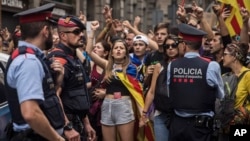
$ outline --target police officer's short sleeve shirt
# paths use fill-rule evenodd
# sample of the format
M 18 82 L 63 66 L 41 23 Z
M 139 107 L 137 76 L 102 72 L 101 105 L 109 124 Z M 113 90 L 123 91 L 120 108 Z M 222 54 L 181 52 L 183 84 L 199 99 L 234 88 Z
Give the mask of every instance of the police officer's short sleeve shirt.
M 7 75 L 7 81 L 10 87 L 15 88 L 16 88 L 18 95 L 19 103 L 21 103 L 27 100 L 33 99 L 38 100 L 44 100 L 44 96 L 42 84 L 43 79 L 45 75 L 42 64 L 41 63 L 38 58 L 34 54 L 30 54 L 26 53 L 27 54 L 22 54 L 16 57 L 13 61 L 9 67 L 9 69 Z M 38 48 L 33 45 L 23 41 L 19 41 L 19 46 L 25 46 L 33 49 L 42 54 L 42 51 Z

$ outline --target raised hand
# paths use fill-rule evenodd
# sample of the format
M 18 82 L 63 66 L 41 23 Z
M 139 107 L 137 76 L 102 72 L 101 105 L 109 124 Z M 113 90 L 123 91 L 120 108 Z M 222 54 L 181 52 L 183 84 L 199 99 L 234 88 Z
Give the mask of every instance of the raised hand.
M 218 18 L 221 14 L 222 10 L 222 8 L 220 4 L 219 4 L 214 4 L 212 7 L 214 12 Z
M 193 1 L 192 5 L 193 15 L 194 13 L 197 18 L 197 20 L 201 20 L 203 17 L 203 8 L 202 8 L 198 6 L 197 5 L 195 1 Z
M 176 14 L 180 19 L 185 18 L 186 18 L 186 12 L 185 8 L 181 5 L 178 5 L 178 10 L 177 8 Z
M 92 22 L 91 23 L 91 30 L 95 30 L 93 31 L 98 30 L 96 29 L 100 26 L 99 21 L 94 21 Z
M 83 11 L 80 11 L 80 14 L 78 18 L 79 18 L 84 25 L 86 25 L 87 20 L 86 16 L 81 12 Z
M 113 23 L 112 19 L 107 19 L 106 22 L 106 26 L 109 30 L 112 26 L 112 21 Z
M 250 13 L 249 12 L 246 8 L 242 7 L 240 9 L 240 13 L 242 17 L 243 21 L 244 22 L 248 22 L 249 16 L 250 18 Z
M 230 16 L 231 12 L 231 11 L 226 8 L 224 8 L 221 13 L 221 17 L 224 19 L 228 18 Z
M 136 16 L 134 20 L 134 24 L 133 22 L 134 27 L 136 27 L 136 29 L 139 25 L 141 21 L 141 18 L 138 16 Z
M 108 19 L 112 19 L 112 8 L 111 8 L 107 5 L 105 5 L 102 11 L 103 15 L 106 20 Z
M 131 28 L 132 26 L 128 20 L 126 20 L 122 22 L 122 25 L 127 28 Z

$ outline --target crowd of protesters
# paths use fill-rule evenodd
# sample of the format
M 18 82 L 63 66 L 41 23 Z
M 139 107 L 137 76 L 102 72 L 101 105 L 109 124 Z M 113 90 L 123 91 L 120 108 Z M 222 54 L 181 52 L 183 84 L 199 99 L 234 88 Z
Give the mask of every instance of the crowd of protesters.
M 250 75 L 249 67 L 250 61 L 250 12 L 241 6 L 240 13 L 243 21 L 242 28 L 237 40 L 230 36 L 228 28 L 225 23 L 225 19 L 229 18 L 231 10 L 219 3 L 214 3 L 213 9 L 217 19 L 217 25 L 213 26 L 209 25 L 202 8 L 193 1 L 191 13 L 187 13 L 183 5 L 179 5 L 176 11 L 178 26 L 171 26 L 166 22 L 158 23 L 151 32 L 144 32 L 140 30 L 141 19 L 137 16 L 131 24 L 128 20 L 121 21 L 112 17 L 112 8 L 105 6 L 102 12 L 105 19 L 105 25 L 101 28 L 98 20 L 92 21 L 90 27 L 90 32 L 86 34 L 86 16 L 82 13 L 78 16 L 66 16 L 59 18 L 56 25 L 40 24 L 48 19 L 43 17 L 38 21 L 33 21 L 31 17 L 49 10 L 53 5 L 46 6 L 38 10 L 17 14 L 22 19 L 12 34 L 7 28 L 1 29 L 0 40 L 0 52 L 10 55 L 11 59 L 7 65 L 5 82 L 7 91 L 17 95 L 7 97 L 12 115 L 16 115 L 12 122 L 14 131 L 9 138 L 13 141 L 22 139 L 19 133 L 31 129 L 33 131 L 23 134 L 22 138 L 40 140 L 99 141 L 135 141 L 139 140 L 156 141 L 229 141 L 229 132 L 222 127 L 215 125 L 220 119 L 215 117 L 220 112 L 217 108 L 226 96 L 224 89 L 226 85 L 223 78 L 223 74 L 231 74 L 237 77 L 242 77 L 236 86 L 229 89 L 235 90 L 235 98 L 233 102 L 234 109 L 244 108 L 243 117 L 245 122 L 239 124 L 250 124 L 250 102 L 248 98 L 250 94 L 250 85 L 248 79 Z M 52 117 L 48 115 L 56 111 L 50 111 L 46 108 L 55 106 L 49 104 L 52 93 L 58 98 L 52 98 L 60 108 L 56 109 L 60 116 Z M 232 118 L 228 124 L 233 125 L 237 124 L 236 119 Z M 32 26 L 38 28 L 32 32 L 27 30 Z M 40 116 L 41 125 L 34 118 Z M 38 110 L 38 116 L 29 117 Z M 17 113 L 13 108 L 20 108 Z M 38 94 L 32 96 L 32 92 Z M 33 73 L 34 79 L 30 78 Z M 27 48 L 34 50 L 30 52 Z M 48 79 L 46 84 L 44 78 Z M 36 65 L 32 69 L 31 65 Z M 48 97 L 45 93 L 49 93 Z

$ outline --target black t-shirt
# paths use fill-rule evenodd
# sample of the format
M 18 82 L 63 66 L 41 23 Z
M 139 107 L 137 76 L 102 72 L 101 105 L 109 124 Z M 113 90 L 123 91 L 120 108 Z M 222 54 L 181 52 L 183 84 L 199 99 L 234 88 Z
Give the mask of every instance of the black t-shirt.
M 144 64 L 146 65 L 144 66 L 148 66 L 152 64 L 155 64 L 162 61 L 163 60 L 165 55 L 164 54 L 163 52 L 155 51 L 154 51 L 150 53 L 146 56 Z M 144 82 L 143 85 L 144 89 L 146 89 L 150 86 L 152 78 L 152 73 L 151 76 L 150 74 Z
M 149 53 L 145 59 L 145 64 L 144 62 L 145 66 L 148 66 L 152 64 L 156 64 L 157 62 L 161 62 L 164 58 L 164 53 L 162 52 L 156 51 L 152 51 L 154 52 Z
M 221 74 L 228 73 L 226 72 L 231 72 L 231 69 L 223 66 L 223 61 L 222 59 L 219 63 L 221 70 Z

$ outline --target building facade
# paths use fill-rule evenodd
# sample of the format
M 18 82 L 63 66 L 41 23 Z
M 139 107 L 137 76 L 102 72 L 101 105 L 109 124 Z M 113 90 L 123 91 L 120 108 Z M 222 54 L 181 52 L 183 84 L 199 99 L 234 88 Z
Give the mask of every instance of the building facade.
M 135 16 L 140 16 L 142 21 L 140 28 L 143 32 L 147 32 L 148 30 L 152 30 L 155 25 L 160 22 L 169 22 L 173 25 L 176 25 L 176 17 L 175 11 L 177 10 L 179 4 L 183 0 L 0 0 L 2 4 L 1 5 L 1 15 L 0 19 L 1 23 L 1 27 L 5 27 L 8 26 L 12 31 L 18 23 L 18 19 L 12 17 L 15 13 L 31 8 L 37 7 L 44 4 L 51 2 L 56 3 L 56 7 L 54 9 L 53 13 L 56 18 L 66 15 L 70 14 L 75 15 L 79 15 L 80 10 L 87 16 L 87 20 L 89 21 L 98 20 L 101 24 L 101 28 L 105 22 L 102 14 L 102 10 L 104 5 L 108 5 L 113 9 L 112 14 L 114 18 L 122 20 L 128 20 L 131 22 L 133 22 Z M 205 9 L 213 0 L 196 0 L 197 3 Z M 192 0 L 185 0 L 186 5 L 187 4 L 192 2 Z

